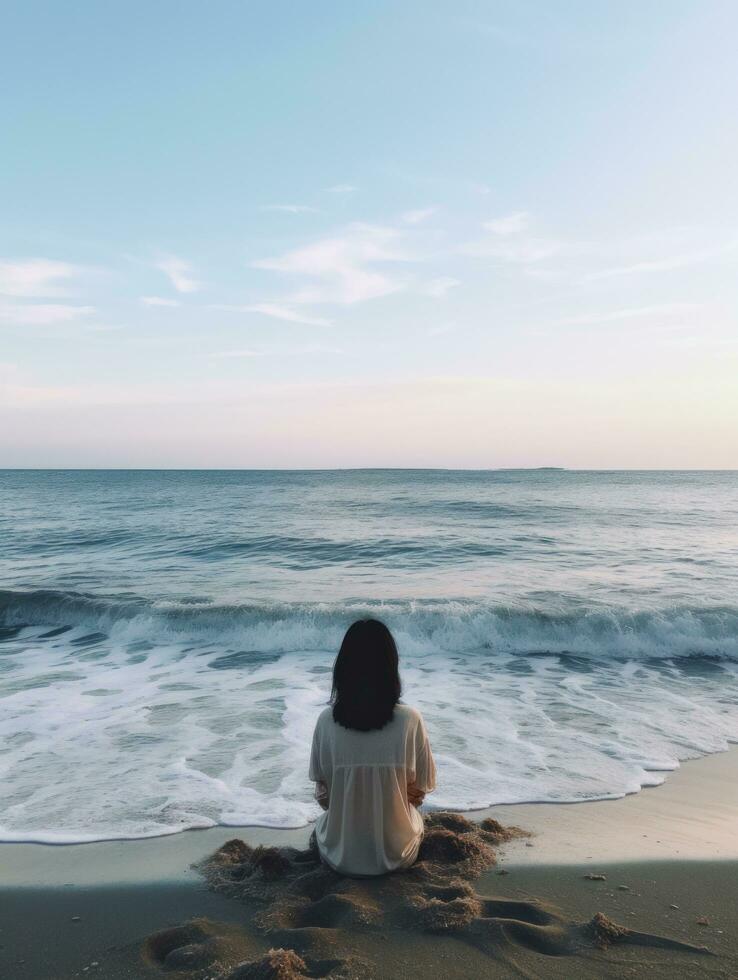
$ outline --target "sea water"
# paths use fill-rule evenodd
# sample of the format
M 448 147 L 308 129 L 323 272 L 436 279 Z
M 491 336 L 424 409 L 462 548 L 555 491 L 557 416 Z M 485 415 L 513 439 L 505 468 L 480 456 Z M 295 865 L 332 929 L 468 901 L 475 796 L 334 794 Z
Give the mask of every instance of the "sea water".
M 725 749 L 738 738 L 738 474 L 730 472 L 378 471 L 1 471 L 0 479 L 0 840 L 75 841 L 158 835 L 214 824 L 301 827 L 317 815 L 306 770 L 312 726 L 329 695 L 331 665 L 345 628 L 357 617 L 376 616 L 391 626 L 400 648 L 405 699 L 425 714 L 440 772 L 433 805 L 471 809 L 504 802 L 606 800 L 658 783 L 682 760 Z

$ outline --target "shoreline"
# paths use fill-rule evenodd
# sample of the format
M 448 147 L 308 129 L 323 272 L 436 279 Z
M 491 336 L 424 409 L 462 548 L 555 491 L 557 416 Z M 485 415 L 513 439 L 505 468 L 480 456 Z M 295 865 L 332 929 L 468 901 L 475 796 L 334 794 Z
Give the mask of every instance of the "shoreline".
M 491 816 L 505 825 L 519 825 L 534 835 L 530 841 L 511 841 L 500 848 L 499 860 L 510 866 L 604 863 L 664 860 L 738 860 L 738 745 L 726 751 L 685 762 L 663 783 L 614 800 L 503 805 L 464 813 L 473 822 Z M 288 845 L 305 848 L 312 829 L 311 824 L 301 828 L 285 829 L 250 826 L 230 826 L 188 830 L 166 836 L 68 844 L 0 842 L 0 884 L 5 887 L 47 887 L 109 883 L 134 884 L 188 881 L 198 877 L 190 866 L 208 856 L 229 839 L 240 836 L 254 845 Z

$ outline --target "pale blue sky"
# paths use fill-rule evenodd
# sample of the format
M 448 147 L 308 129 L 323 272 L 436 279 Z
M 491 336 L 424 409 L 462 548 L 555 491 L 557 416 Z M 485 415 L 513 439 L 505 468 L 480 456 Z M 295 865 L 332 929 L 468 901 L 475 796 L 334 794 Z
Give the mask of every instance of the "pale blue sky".
M 405 2 L 42 2 L 4 3 L 0 33 L 0 466 L 423 466 L 738 467 L 738 70 L 734 53 L 738 7 L 732 0 Z

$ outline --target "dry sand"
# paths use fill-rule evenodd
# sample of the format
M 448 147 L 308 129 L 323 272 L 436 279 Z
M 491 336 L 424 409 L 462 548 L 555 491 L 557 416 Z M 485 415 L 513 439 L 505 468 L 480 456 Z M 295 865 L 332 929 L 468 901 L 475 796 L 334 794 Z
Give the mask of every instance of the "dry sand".
M 686 762 L 660 786 L 649 788 L 621 800 L 559 805 L 536 804 L 496 807 L 473 816 L 492 815 L 503 823 L 523 825 L 536 834 L 535 849 L 514 843 L 506 847 L 506 859 L 515 864 L 619 861 L 626 860 L 691 859 L 709 860 L 718 859 L 738 860 L 738 746 L 730 751 Z

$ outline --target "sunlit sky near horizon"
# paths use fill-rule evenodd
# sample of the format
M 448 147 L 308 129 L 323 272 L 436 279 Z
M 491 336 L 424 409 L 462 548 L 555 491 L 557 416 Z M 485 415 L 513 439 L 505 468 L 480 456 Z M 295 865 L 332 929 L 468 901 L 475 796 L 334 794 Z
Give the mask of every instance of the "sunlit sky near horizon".
M 324 467 L 343 466 L 738 468 L 738 60 L 738 5 L 728 0 L 425 2 L 172 2 L 109 4 L 10 1 L 0 16 L 0 466 Z

